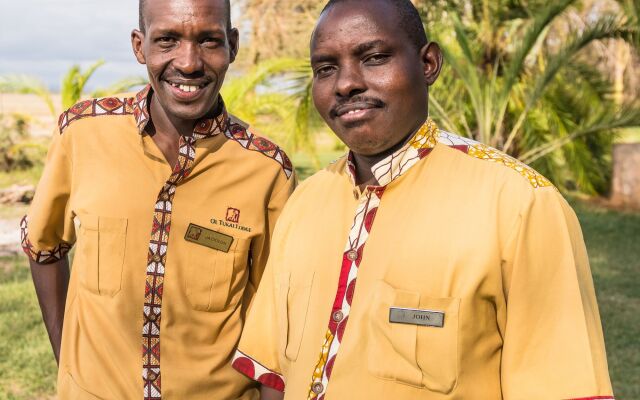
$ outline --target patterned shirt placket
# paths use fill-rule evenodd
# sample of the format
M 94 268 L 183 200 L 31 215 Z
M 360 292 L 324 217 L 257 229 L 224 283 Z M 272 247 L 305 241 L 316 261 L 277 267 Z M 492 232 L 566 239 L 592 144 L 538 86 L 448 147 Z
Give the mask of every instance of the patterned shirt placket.
M 385 187 L 370 187 L 362 197 L 357 209 L 343 258 L 341 272 L 337 294 L 333 306 L 328 330 L 327 330 L 318 363 L 314 371 L 311 385 L 308 395 L 308 399 L 314 399 L 323 400 L 326 392 L 331 374 L 346 327 L 351 308 L 351 304 L 355 290 L 358 271 L 362 258 L 365 245 L 371 230 Z
M 374 166 L 372 172 L 381 186 L 373 187 L 368 187 L 360 199 L 343 257 L 337 293 L 334 302 L 328 326 L 317 363 L 314 369 L 308 394 L 307 400 L 324 400 L 331 375 L 347 325 L 356 286 L 356 282 L 359 269 L 363 257 L 365 245 L 370 235 L 383 195 L 388 184 L 403 174 L 420 160 L 428 155 L 435 145 L 438 128 L 430 118 L 420 129 L 409 143 L 400 150 Z M 347 164 L 347 172 L 355 186 L 355 168 L 350 159 Z
M 148 253 L 144 311 L 144 322 L 142 334 L 143 340 L 143 362 L 144 400 L 161 400 L 160 343 L 160 332 L 164 275 L 166 263 L 171 221 L 173 201 L 177 187 L 190 173 L 195 159 L 195 137 L 181 137 L 179 144 L 179 158 L 171 176 L 161 190 L 156 203 L 152 230 Z
M 222 99 L 220 98 L 221 113 L 216 118 L 204 118 L 195 125 L 192 136 L 181 136 L 179 142 L 179 151 L 177 164 L 174 168 L 170 177 L 160 191 L 156 201 L 151 236 L 149 244 L 146 270 L 145 299 L 143 311 L 142 344 L 142 374 L 144 389 L 144 400 L 161 400 L 162 396 L 161 384 L 160 343 L 163 287 L 173 207 L 173 201 L 177 188 L 190 174 L 195 162 L 195 145 L 198 140 L 210 138 L 221 133 L 226 133 L 229 123 L 229 117 Z M 148 86 L 137 94 L 131 106 L 141 135 L 150 120 L 150 116 L 148 108 L 150 95 L 153 90 Z

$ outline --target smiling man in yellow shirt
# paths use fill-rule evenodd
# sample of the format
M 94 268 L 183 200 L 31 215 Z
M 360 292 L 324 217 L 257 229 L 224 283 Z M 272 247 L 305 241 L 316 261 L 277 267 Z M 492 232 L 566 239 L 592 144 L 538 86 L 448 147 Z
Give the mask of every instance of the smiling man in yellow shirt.
M 323 118 L 350 150 L 348 155 L 304 182 L 289 200 L 275 230 L 270 258 L 233 363 L 236 369 L 262 384 L 263 399 L 384 400 L 504 399 L 508 400 L 613 399 L 594 289 L 579 224 L 571 208 L 547 179 L 517 160 L 480 143 L 439 130 L 427 114 L 428 90 L 440 73 L 442 55 L 436 43 L 428 43 L 418 14 L 409 0 L 331 0 L 323 12 L 311 40 L 314 103 Z
M 141 28 L 131 34 L 136 59 L 147 65 L 151 85 L 132 97 L 95 99 L 80 102 L 61 115 L 36 196 L 22 227 L 23 248 L 31 260 L 34 281 L 55 355 L 59 360 L 58 395 L 61 400 L 74 399 L 154 400 L 165 399 L 255 399 L 258 395 L 255 383 L 233 371 L 230 363 L 243 326 L 244 316 L 262 276 L 275 223 L 296 182 L 288 157 L 276 145 L 253 134 L 228 114 L 219 92 L 227 69 L 238 51 L 238 32 L 230 25 L 228 0 L 156 0 L 140 2 Z M 74 243 L 76 250 L 70 275 L 67 254 Z

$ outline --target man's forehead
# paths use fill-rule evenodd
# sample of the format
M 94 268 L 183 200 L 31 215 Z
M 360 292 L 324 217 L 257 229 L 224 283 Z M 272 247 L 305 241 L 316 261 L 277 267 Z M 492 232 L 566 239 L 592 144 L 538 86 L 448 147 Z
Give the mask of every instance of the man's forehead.
M 347 1 L 339 3 L 324 12 L 318 22 L 314 31 L 311 42 L 311 50 L 322 47 L 327 44 L 338 41 L 360 42 L 383 41 L 394 35 L 400 34 L 394 9 L 385 2 L 373 1 L 367 6 L 369 2 L 351 1 Z
M 145 11 L 145 17 L 149 23 L 158 22 L 163 22 L 167 23 L 176 22 L 185 22 L 196 19 L 204 19 L 221 23 L 225 23 L 228 13 L 225 0 L 146 0 Z

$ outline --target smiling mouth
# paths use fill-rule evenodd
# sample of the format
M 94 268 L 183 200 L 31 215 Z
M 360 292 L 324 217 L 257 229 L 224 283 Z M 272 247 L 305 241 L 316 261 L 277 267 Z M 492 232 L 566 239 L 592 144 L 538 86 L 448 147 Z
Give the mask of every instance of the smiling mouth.
M 333 118 L 348 119 L 357 119 L 361 117 L 364 117 L 376 109 L 384 108 L 384 103 L 380 100 L 372 98 L 354 98 L 352 101 L 346 104 L 341 104 L 334 107 L 330 113 Z
M 168 84 L 177 89 L 185 93 L 191 93 L 196 92 L 202 89 L 208 85 L 208 83 L 201 84 L 197 85 L 191 84 L 186 84 L 178 83 L 167 81 Z

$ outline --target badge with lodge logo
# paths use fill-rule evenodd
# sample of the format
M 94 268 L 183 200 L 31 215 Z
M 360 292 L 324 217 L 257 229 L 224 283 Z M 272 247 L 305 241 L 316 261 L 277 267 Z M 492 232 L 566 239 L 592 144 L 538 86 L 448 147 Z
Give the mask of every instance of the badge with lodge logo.
M 185 235 L 185 240 L 194 243 L 220 251 L 227 253 L 230 249 L 233 242 L 234 238 L 228 235 L 205 228 L 198 226 L 194 224 L 190 224 Z

